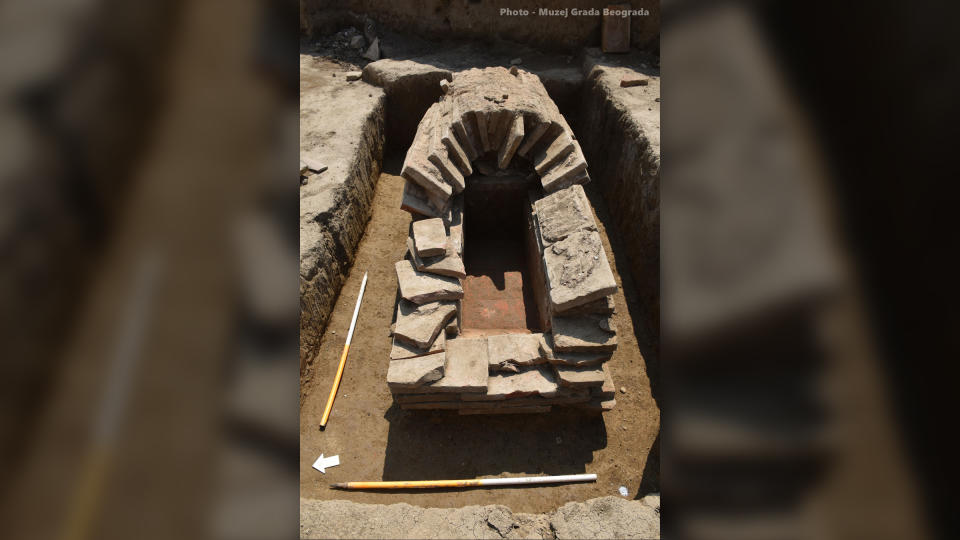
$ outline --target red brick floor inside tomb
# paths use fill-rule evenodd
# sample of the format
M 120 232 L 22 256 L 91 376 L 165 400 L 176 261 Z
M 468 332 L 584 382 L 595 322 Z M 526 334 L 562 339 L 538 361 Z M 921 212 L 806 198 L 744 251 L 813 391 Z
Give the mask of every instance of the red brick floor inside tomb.
M 488 237 L 471 237 L 465 243 L 465 263 L 467 276 L 464 282 L 464 296 L 462 304 L 462 328 L 465 336 L 473 336 L 502 333 L 522 333 L 539 331 L 536 307 L 525 262 L 524 244 L 520 230 L 516 235 L 500 235 Z

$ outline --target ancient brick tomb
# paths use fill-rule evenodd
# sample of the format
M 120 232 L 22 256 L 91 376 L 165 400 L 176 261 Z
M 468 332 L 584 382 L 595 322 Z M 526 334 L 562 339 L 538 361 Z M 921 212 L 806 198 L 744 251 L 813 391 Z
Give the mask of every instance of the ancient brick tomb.
M 439 101 L 426 112 L 405 158 L 402 174 L 406 181 L 401 206 L 413 215 L 406 258 L 396 263 L 399 294 L 387 382 L 398 404 L 405 409 L 457 409 L 461 414 L 546 413 L 559 404 L 607 411 L 614 406 L 614 386 L 606 363 L 618 344 L 611 318 L 616 285 L 582 184 L 589 182 L 586 163 L 570 128 L 536 76 L 518 69 L 488 68 L 456 73 Z M 470 285 L 490 272 L 488 291 L 494 297 L 515 286 L 518 291 L 513 299 L 481 298 L 483 287 Z M 489 260 L 505 259 L 513 281 L 487 269 Z M 510 245 L 521 246 L 522 256 L 503 258 Z

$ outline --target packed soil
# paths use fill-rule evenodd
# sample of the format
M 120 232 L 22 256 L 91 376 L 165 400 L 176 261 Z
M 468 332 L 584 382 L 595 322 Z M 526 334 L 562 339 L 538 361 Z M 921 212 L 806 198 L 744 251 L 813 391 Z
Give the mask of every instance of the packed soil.
M 301 380 L 300 441 L 301 497 L 312 499 L 341 499 L 374 504 L 406 503 L 427 507 L 453 507 L 496 504 L 507 505 L 515 512 L 541 513 L 552 511 L 568 502 L 618 494 L 618 487 L 625 486 L 631 499 L 659 489 L 659 459 L 657 450 L 660 414 L 647 372 L 656 373 L 655 362 L 641 354 L 651 348 L 648 338 L 638 341 L 633 319 L 641 308 L 628 275 L 624 284 L 617 268 L 627 264 L 615 255 L 605 227 L 610 220 L 602 200 L 588 189 L 598 220 L 601 236 L 620 289 L 615 296 L 619 347 L 609 364 L 618 391 L 614 410 L 602 414 L 555 407 L 550 414 L 477 416 L 460 416 L 454 411 L 404 411 L 395 406 L 385 380 L 391 346 L 390 329 L 398 296 L 394 264 L 404 256 L 410 215 L 399 208 L 403 179 L 398 175 L 403 156 L 387 156 L 376 190 L 372 215 L 345 284 L 321 341 L 319 353 L 308 365 Z M 341 491 L 328 488 L 334 482 L 369 480 L 416 480 L 575 473 L 596 473 L 599 481 L 592 483 L 516 488 L 383 492 Z M 366 271 L 369 278 L 340 388 L 326 430 L 320 430 L 319 424 L 347 335 L 360 284 Z M 320 454 L 340 456 L 340 465 L 322 474 L 310 466 Z M 465 229 L 465 250 L 470 251 L 471 231 Z M 611 229 L 613 247 L 617 248 L 619 240 Z

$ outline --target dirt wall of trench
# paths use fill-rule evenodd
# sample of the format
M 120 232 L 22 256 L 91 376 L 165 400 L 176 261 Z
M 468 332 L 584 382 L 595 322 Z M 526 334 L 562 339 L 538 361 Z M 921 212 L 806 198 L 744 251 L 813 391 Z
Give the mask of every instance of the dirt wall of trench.
M 413 0 L 398 2 L 389 2 L 373 0 L 300 0 L 301 32 L 310 35 L 333 32 L 346 24 L 362 27 L 365 16 L 375 21 L 375 25 L 395 31 L 418 35 L 430 39 L 474 39 L 484 41 L 506 40 L 528 44 L 547 50 L 575 51 L 581 47 L 600 45 L 601 15 L 567 16 L 552 16 L 532 14 L 525 16 L 500 15 L 501 9 L 525 9 L 536 12 L 542 5 L 519 5 L 513 0 Z M 633 10 L 646 9 L 648 16 L 631 16 L 631 45 L 641 48 L 657 47 L 659 42 L 660 0 L 633 0 L 618 3 L 631 5 Z M 550 3 L 550 9 L 559 10 L 567 9 L 600 10 L 613 3 L 609 0 L 557 0 Z
M 628 107 L 613 97 L 610 81 L 618 79 L 607 74 L 592 74 L 585 83 L 576 133 L 590 167 L 591 177 L 604 199 L 623 239 L 629 264 L 629 270 L 635 281 L 644 313 L 640 320 L 652 343 L 656 345 L 660 322 L 659 304 L 660 300 L 659 288 L 660 249 L 659 204 L 660 164 L 659 148 L 654 146 Z
M 345 176 L 334 181 L 338 183 L 334 190 L 327 210 L 321 212 L 312 219 L 316 226 L 311 239 L 311 263 L 306 268 L 301 260 L 300 291 L 300 372 L 315 355 L 335 302 L 354 260 L 356 250 L 371 215 L 375 188 L 380 174 L 384 150 L 385 100 L 381 97 L 366 115 L 356 147 L 350 156 Z

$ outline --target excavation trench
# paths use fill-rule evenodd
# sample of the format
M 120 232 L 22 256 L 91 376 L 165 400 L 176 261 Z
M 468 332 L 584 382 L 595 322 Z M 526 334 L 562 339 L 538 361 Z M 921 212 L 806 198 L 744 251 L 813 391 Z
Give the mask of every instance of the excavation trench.
M 414 133 L 416 125 L 392 126 L 389 109 L 373 125 L 387 151 L 375 183 L 368 207 L 363 235 L 343 260 L 336 259 L 342 270 L 342 288 L 332 304 L 327 324 L 320 329 L 301 379 L 301 497 L 317 499 L 345 498 L 359 502 L 390 504 L 397 501 L 396 495 L 366 492 L 330 492 L 326 481 L 436 479 L 511 474 L 552 474 L 597 473 L 603 481 L 594 484 L 486 491 L 404 493 L 403 501 L 424 506 L 445 507 L 500 503 L 522 512 L 547 512 L 569 501 L 614 494 L 622 484 L 636 497 L 659 488 L 657 459 L 651 452 L 659 431 L 659 410 L 651 392 L 646 353 L 652 346 L 645 330 L 650 311 L 658 309 L 639 294 L 621 227 L 628 227 L 623 203 L 608 205 L 605 196 L 614 196 L 621 189 L 603 189 L 612 182 L 601 173 L 585 186 L 596 220 L 599 237 L 617 283 L 612 319 L 619 332 L 620 344 L 609 363 L 618 389 L 616 408 L 602 416 L 578 410 L 560 410 L 549 415 L 458 416 L 455 411 L 407 411 L 395 404 L 384 380 L 391 351 L 390 325 L 395 321 L 398 290 L 394 263 L 405 256 L 411 215 L 400 208 L 405 180 L 400 175 L 408 146 L 384 141 L 386 133 Z M 538 308 L 537 289 L 529 231 L 530 191 L 538 187 L 521 161 L 515 162 L 516 174 L 486 175 L 477 170 L 467 178 L 463 194 L 465 247 L 463 257 L 465 269 L 461 330 L 463 337 L 496 333 L 537 333 L 545 330 Z M 322 434 L 316 428 L 344 342 L 360 282 L 366 271 L 370 276 L 347 365 L 330 423 Z M 601 121 L 602 129 L 575 133 L 586 154 L 607 147 L 630 147 L 631 132 L 613 133 L 608 121 Z M 339 452 L 342 465 L 320 479 L 310 465 L 321 452 Z M 588 126 L 597 113 L 565 109 L 571 127 Z M 387 108 L 406 99 L 385 87 Z M 591 171 L 624 170 L 624 166 L 591 163 Z M 406 80 L 403 92 L 424 92 L 410 80 Z M 582 104 L 601 97 L 588 96 L 584 86 Z M 593 142 L 593 132 L 608 139 Z M 402 116 L 421 119 L 423 112 Z M 361 146 L 376 138 L 364 136 Z M 360 169 L 378 171 L 378 164 Z

